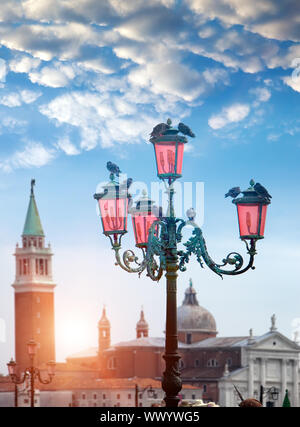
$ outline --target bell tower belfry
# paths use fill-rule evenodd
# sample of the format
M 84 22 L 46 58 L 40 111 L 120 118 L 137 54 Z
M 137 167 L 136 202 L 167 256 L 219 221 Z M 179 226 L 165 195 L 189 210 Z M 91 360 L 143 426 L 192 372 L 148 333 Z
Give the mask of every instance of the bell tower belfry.
M 30 199 L 23 231 L 21 248 L 17 243 L 15 252 L 16 266 L 16 276 L 13 285 L 15 297 L 15 353 L 16 360 L 21 370 L 28 366 L 27 342 L 32 339 L 37 342 L 37 352 L 35 364 L 39 365 L 55 359 L 54 313 L 54 291 L 55 285 L 52 279 L 52 253 L 50 244 L 45 248 L 45 237 L 35 199 L 34 190 L 35 180 L 31 180 L 31 186 Z
M 103 351 L 110 347 L 110 339 L 111 341 L 110 333 L 110 329 L 111 329 L 109 320 L 107 318 L 106 313 L 106 309 L 107 308 L 103 307 L 102 314 L 101 318 L 98 323 L 98 353 L 101 355 Z

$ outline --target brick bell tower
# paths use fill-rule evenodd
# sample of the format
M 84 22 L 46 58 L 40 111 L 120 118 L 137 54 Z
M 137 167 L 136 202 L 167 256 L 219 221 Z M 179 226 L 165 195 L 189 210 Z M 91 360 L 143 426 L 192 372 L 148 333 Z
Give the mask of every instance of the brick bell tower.
M 34 192 L 35 180 L 31 180 L 31 191 L 29 204 L 22 236 L 22 248 L 17 243 L 15 252 L 16 262 L 16 277 L 13 285 L 15 296 L 15 353 L 16 361 L 21 371 L 28 366 L 29 360 L 27 352 L 27 342 L 32 339 L 37 342 L 37 354 L 35 360 L 35 365 L 38 366 L 55 359 L 54 313 L 54 291 L 55 285 L 52 279 L 52 255 L 50 244 L 45 248 L 45 237 L 41 223 L 35 199 Z

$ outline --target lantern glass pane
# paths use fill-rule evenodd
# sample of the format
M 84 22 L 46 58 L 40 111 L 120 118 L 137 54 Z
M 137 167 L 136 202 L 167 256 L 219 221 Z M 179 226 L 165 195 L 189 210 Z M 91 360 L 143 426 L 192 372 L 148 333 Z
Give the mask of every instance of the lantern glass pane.
M 136 244 L 146 244 L 148 241 L 149 230 L 153 222 L 157 220 L 157 217 L 150 213 L 148 214 L 144 212 L 140 212 L 142 213 L 135 213 L 132 218 Z
M 179 174 L 183 173 L 182 172 L 183 157 L 184 151 L 184 143 L 178 143 L 177 150 L 177 169 L 176 173 Z
M 258 235 L 259 219 L 259 212 L 260 204 L 237 204 L 239 223 L 240 233 L 240 237 L 245 236 Z
M 99 199 L 100 214 L 102 219 L 103 229 L 104 232 L 119 232 L 126 231 L 127 227 L 127 214 L 128 200 L 124 198 L 116 199 Z
M 16 363 L 13 361 L 12 361 L 7 364 L 8 368 L 9 375 L 14 375 L 15 373 Z
M 175 169 L 176 147 L 176 142 L 166 141 L 168 142 L 163 142 L 155 143 L 155 148 L 157 164 L 158 172 L 159 175 L 172 174 L 176 173 Z
M 261 219 L 260 232 L 260 236 L 264 236 L 265 225 L 267 209 L 267 205 L 262 205 Z

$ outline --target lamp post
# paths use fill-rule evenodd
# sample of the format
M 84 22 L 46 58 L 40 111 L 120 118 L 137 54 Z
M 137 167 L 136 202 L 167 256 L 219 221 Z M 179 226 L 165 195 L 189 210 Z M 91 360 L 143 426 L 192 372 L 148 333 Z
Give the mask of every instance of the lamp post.
M 146 269 L 148 277 L 155 281 L 159 281 L 165 271 L 166 279 L 166 336 L 164 357 L 165 361 L 165 370 L 163 374 L 162 387 L 165 392 L 165 399 L 166 407 L 177 407 L 179 400 L 178 395 L 182 386 L 178 365 L 180 357 L 178 353 L 177 320 L 177 279 L 178 271 L 185 271 L 191 255 L 194 254 L 201 267 L 205 264 L 214 272 L 220 276 L 225 275 L 238 275 L 255 268 L 253 264 L 256 253 L 256 241 L 263 238 L 267 206 L 270 202 L 268 198 L 258 194 L 254 187 L 254 181 L 250 180 L 250 187 L 246 190 L 241 192 L 243 196 L 233 198 L 237 208 L 240 232 L 240 237 L 245 244 L 249 258 L 248 266 L 242 268 L 244 262 L 242 256 L 236 252 L 232 252 L 219 264 L 212 260 L 208 252 L 202 231 L 194 221 L 195 217 L 195 212 L 192 208 L 187 211 L 188 220 L 176 218 L 174 210 L 174 182 L 181 177 L 183 159 L 184 145 L 188 142 L 186 136 L 178 135 L 181 130 L 171 127 L 171 122 L 169 118 L 166 124 L 157 125 L 153 130 L 150 140 L 154 147 L 158 178 L 162 180 L 165 184 L 168 197 L 168 213 L 164 215 L 145 194 L 136 203 L 136 208 L 129 208 L 131 197 L 128 193 L 128 186 L 119 183 L 119 168 L 109 161 L 107 167 L 110 172 L 110 182 L 103 187 L 103 192 L 95 194 L 94 198 L 98 200 L 104 235 L 110 238 L 111 246 L 115 253 L 116 264 L 129 273 L 141 273 Z M 127 222 L 128 210 L 132 215 L 132 219 L 136 245 L 142 252 L 142 260 L 138 258 L 132 250 L 126 250 L 121 257 L 121 240 L 127 232 Z M 190 225 L 193 229 L 191 238 L 184 244 L 186 250 L 179 250 L 178 245 L 182 240 L 182 229 Z M 191 133 L 184 133 L 191 136 L 195 136 Z
M 24 383 L 27 378 L 30 380 L 30 395 L 31 407 L 34 407 L 34 401 L 35 379 L 36 379 L 43 384 L 50 384 L 55 374 L 55 368 L 56 364 L 54 361 L 50 361 L 47 363 L 48 373 L 48 379 L 42 379 L 40 369 L 34 367 L 34 358 L 36 354 L 37 343 L 31 339 L 27 344 L 27 348 L 28 354 L 30 358 L 30 366 L 24 370 L 23 376 L 19 376 L 16 372 L 17 364 L 13 359 L 7 364 L 10 377 L 12 381 L 16 386 Z
M 267 401 L 266 404 L 269 408 L 270 407 L 274 406 L 274 401 L 278 400 L 279 394 L 279 390 L 275 387 L 273 386 L 266 390 L 265 389 L 261 384 L 260 389 L 260 403 L 263 404 L 263 398 L 266 394 L 269 398 L 270 399 L 272 399 L 272 401 Z
M 140 389 L 138 385 L 139 384 L 135 384 L 135 407 L 138 407 L 139 405 L 139 392 L 142 396 L 147 389 L 148 398 L 154 398 L 155 396 L 155 392 L 151 385 L 146 386 L 144 389 Z

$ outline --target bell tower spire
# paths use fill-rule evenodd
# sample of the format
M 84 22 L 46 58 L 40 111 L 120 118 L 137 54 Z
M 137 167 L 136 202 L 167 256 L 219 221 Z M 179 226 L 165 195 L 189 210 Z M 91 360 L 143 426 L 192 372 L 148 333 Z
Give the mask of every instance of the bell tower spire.
M 36 203 L 34 191 L 35 179 L 31 180 L 30 198 L 22 235 L 22 248 L 17 244 L 15 253 L 16 263 L 16 276 L 13 285 L 15 296 L 15 342 L 16 360 L 21 369 L 28 365 L 28 358 L 26 346 L 27 342 L 33 339 L 38 343 L 37 360 L 38 364 L 46 363 L 50 360 L 55 360 L 54 327 L 54 291 L 55 285 L 52 278 L 52 253 L 50 245 L 45 248 L 45 237 Z
M 106 309 L 104 305 L 102 312 L 102 314 L 101 318 L 98 323 L 98 353 L 100 354 L 106 349 L 110 347 L 110 323 L 106 315 Z

